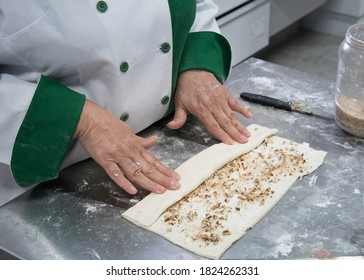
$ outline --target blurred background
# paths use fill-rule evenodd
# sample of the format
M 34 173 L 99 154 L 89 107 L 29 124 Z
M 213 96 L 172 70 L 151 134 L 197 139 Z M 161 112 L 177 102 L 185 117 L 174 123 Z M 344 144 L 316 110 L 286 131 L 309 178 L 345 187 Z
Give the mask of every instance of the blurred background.
M 251 56 L 271 62 L 320 76 L 330 80 L 335 80 L 336 76 L 338 57 L 338 49 L 344 37 L 348 27 L 363 20 L 364 12 L 364 0 L 255 0 L 214 0 L 219 7 L 218 22 L 224 36 L 228 38 L 233 50 L 233 65 L 237 65 Z

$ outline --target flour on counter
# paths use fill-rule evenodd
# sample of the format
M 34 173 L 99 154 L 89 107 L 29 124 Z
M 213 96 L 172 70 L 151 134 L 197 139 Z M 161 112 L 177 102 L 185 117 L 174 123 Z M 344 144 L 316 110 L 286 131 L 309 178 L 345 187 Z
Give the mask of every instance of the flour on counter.
M 86 203 L 84 204 L 83 205 L 85 209 L 86 213 L 87 214 L 98 213 L 99 209 L 106 206 L 106 204 L 96 204 Z
M 278 238 L 277 243 L 279 243 L 276 247 L 275 251 L 273 252 L 273 256 L 277 258 L 280 257 L 286 257 L 292 252 L 294 241 L 293 243 L 292 237 L 291 235 L 285 234 Z
M 78 192 L 81 192 L 89 189 L 90 188 L 88 180 L 85 178 L 84 178 L 77 184 L 78 190 Z
M 344 144 L 340 143 L 337 143 L 339 142 L 332 141 L 332 143 L 337 144 L 335 145 L 341 146 L 345 149 L 349 150 L 353 150 L 353 147 L 347 142 L 342 143 Z
M 252 82 L 256 85 L 258 89 L 272 90 L 276 89 L 276 85 L 274 80 L 266 77 L 252 77 L 248 79 L 248 80 Z
M 315 185 L 318 177 L 317 175 L 313 174 L 311 178 L 309 180 L 309 186 L 311 187 Z
M 359 189 L 355 189 L 354 192 L 354 194 L 361 194 L 360 190 Z
M 288 122 L 290 124 L 294 124 L 297 120 L 297 118 L 295 116 L 291 115 L 291 116 L 284 119 L 284 121 Z
M 322 208 L 326 208 L 330 205 L 331 205 L 336 203 L 334 202 L 329 199 L 326 200 L 322 201 L 321 201 L 316 204 L 316 206 Z

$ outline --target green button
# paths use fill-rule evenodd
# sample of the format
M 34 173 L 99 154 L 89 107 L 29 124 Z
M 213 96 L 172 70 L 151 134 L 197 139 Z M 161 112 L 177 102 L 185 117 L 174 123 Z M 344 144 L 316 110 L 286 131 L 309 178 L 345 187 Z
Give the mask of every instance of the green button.
M 129 68 L 129 64 L 126 62 L 122 62 L 120 65 L 120 71 L 123 72 L 127 72 Z
M 170 97 L 166 95 L 167 96 L 165 96 L 161 99 L 161 103 L 164 105 L 165 105 L 169 102 L 170 98 Z
M 169 43 L 163 43 L 161 46 L 161 51 L 164 53 L 168 53 L 170 49 L 171 48 Z
M 106 12 L 106 11 L 108 7 L 107 3 L 104 1 L 99 1 L 96 6 L 98 11 L 103 13 Z
M 123 120 L 121 121 L 126 122 L 129 118 L 129 114 L 127 113 L 123 113 L 120 118 L 120 120 Z

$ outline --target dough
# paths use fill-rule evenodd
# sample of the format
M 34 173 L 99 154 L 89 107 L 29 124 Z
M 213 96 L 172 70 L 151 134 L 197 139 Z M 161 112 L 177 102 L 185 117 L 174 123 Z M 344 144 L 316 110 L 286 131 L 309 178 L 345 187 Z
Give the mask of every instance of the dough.
M 134 223 L 158 234 L 176 244 L 197 254 L 208 258 L 217 259 L 237 240 L 245 234 L 246 230 L 252 227 L 275 205 L 294 183 L 299 178 L 314 171 L 323 162 L 326 152 L 313 150 L 306 144 L 299 144 L 273 135 L 277 130 L 250 124 L 248 128 L 252 135 L 248 143 L 231 145 L 217 144 L 203 151 L 181 165 L 176 170 L 182 176 L 181 187 L 178 191 L 168 191 L 163 195 L 151 194 L 125 212 L 123 216 Z
M 276 133 L 277 129 L 270 129 L 261 127 L 257 125 L 251 125 L 247 127 L 251 134 L 250 141 L 243 145 L 236 143 L 233 145 L 227 145 L 222 143 L 211 146 L 188 160 L 179 166 L 175 171 L 181 175 L 180 185 L 180 189 L 173 191 L 167 190 L 163 195 L 152 193 L 150 194 L 137 204 L 123 213 L 123 216 L 139 226 L 148 228 L 154 223 L 167 208 L 184 197 L 195 189 L 217 170 L 230 161 L 243 154 L 247 153 L 258 146 L 266 138 Z

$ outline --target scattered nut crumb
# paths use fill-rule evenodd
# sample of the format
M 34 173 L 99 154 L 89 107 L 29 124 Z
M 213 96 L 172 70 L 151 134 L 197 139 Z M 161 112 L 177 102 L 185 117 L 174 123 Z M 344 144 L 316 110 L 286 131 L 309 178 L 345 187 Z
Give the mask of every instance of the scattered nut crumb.
M 163 214 L 163 220 L 167 227 L 167 231 L 171 232 L 173 228 L 179 227 L 183 224 L 191 227 L 185 232 L 192 242 L 201 242 L 206 245 L 215 245 L 222 241 L 225 237 L 234 233 L 227 229 L 231 215 L 244 215 L 244 210 L 253 204 L 263 206 L 268 200 L 273 198 L 274 190 L 269 186 L 278 182 L 282 176 L 291 176 L 296 175 L 300 176 L 309 170 L 304 154 L 298 152 L 296 148 L 297 144 L 292 141 L 284 141 L 281 148 L 276 148 L 268 137 L 261 145 L 247 154 L 243 155 L 228 163 L 213 174 L 195 190 L 175 204 L 167 209 Z M 205 207 L 203 212 L 197 205 L 201 204 Z

